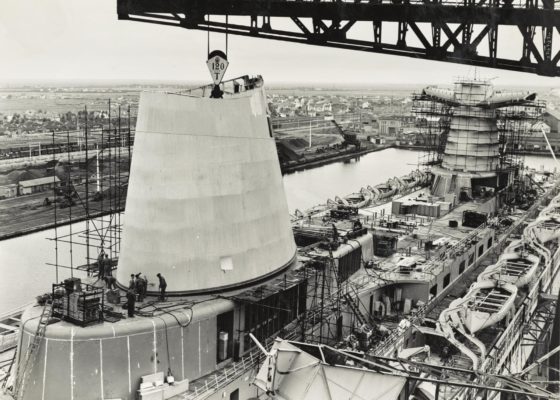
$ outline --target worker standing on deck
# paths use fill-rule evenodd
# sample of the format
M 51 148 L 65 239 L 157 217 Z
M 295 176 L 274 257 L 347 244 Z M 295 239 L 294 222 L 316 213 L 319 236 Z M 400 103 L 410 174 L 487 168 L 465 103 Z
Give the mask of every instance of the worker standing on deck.
M 128 317 L 134 317 L 135 305 L 136 298 L 135 294 L 133 290 L 128 290 L 127 295 L 127 305 Z
M 101 279 L 105 276 L 105 270 L 104 265 L 105 267 L 104 256 L 105 254 L 103 250 L 102 249 L 98 256 L 97 262 L 98 272 L 98 278 Z
M 135 276 L 136 275 L 132 274 L 130 276 L 129 286 L 129 290 L 130 290 L 134 291 L 136 288 L 136 281 Z
M 112 289 L 116 289 L 116 278 L 112 276 L 107 276 L 103 278 L 107 286 L 107 289 L 112 290 Z
M 112 270 L 111 259 L 110 261 L 107 254 L 105 254 L 104 259 L 104 274 L 107 276 L 112 276 Z
M 141 277 L 141 273 L 137 273 L 135 277 L 136 278 L 135 282 L 136 288 L 136 292 L 138 295 L 138 300 L 139 302 L 143 302 L 145 295 L 145 288 L 146 284 L 145 283 L 145 279 Z
M 160 298 L 161 302 L 165 300 L 165 295 L 167 284 L 165 278 L 159 273 L 158 272 L 157 276 L 159 280 Z

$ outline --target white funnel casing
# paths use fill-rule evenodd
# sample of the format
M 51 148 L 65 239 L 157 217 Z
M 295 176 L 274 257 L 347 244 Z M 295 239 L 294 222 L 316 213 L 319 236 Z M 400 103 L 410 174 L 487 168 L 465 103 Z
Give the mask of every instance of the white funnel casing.
M 429 87 L 423 90 L 423 94 L 432 101 L 445 103 L 453 109 L 450 118 L 449 130 L 447 138 L 441 167 L 435 167 L 432 171 L 435 177 L 432 189 L 433 194 L 440 196 L 450 193 L 460 194 L 465 190 L 471 197 L 473 186 L 478 185 L 494 187 L 498 187 L 498 177 L 500 148 L 496 109 L 505 106 L 525 104 L 535 99 L 535 94 L 527 92 L 495 92 L 491 81 L 481 81 L 476 80 L 460 80 L 454 84 L 454 90 Z M 477 183 L 473 184 L 476 179 Z
M 130 274 L 143 273 L 157 286 L 156 272 L 166 277 L 168 293 L 182 294 L 234 288 L 257 281 L 280 271 L 292 263 L 296 252 L 275 144 L 267 119 L 267 104 L 264 88 L 260 87 L 221 99 L 214 99 L 167 93 L 142 93 L 140 101 L 122 242 L 117 277 L 120 286 L 128 286 Z

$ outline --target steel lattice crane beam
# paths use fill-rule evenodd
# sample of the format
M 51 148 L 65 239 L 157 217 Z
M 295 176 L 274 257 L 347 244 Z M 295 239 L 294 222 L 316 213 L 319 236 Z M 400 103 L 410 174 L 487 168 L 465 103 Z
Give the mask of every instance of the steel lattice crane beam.
M 554 48 L 553 42 L 560 43 L 560 10 L 555 10 L 554 0 L 368 0 L 336 1 L 314 0 L 117 0 L 117 12 L 120 19 L 176 26 L 193 29 L 347 49 L 404 56 L 532 73 L 547 76 L 560 76 L 560 50 Z M 516 56 L 498 57 L 500 41 L 511 41 L 514 34 L 518 37 Z M 366 23 L 371 28 L 371 36 L 367 39 L 354 37 L 353 30 L 357 25 Z M 235 23 L 214 20 L 219 16 L 233 17 Z M 508 32 L 497 35 L 509 26 Z

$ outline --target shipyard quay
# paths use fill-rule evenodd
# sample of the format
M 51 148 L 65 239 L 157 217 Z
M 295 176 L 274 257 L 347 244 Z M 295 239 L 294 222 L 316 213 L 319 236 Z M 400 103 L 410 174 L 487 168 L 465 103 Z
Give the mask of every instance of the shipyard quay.
M 0 400 L 555 400 L 560 400 L 560 93 L 556 80 L 560 73 L 560 12 L 553 1 L 429 2 L 416 0 L 402 1 L 169 0 L 51 1 L 0 3 L 0 36 L 7 59 L 0 68 Z

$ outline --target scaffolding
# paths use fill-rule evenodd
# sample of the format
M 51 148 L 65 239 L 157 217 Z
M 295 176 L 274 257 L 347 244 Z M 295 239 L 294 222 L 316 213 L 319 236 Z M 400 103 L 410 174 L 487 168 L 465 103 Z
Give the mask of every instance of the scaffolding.
M 534 100 L 522 105 L 515 105 L 502 108 L 497 110 L 497 123 L 499 135 L 500 151 L 499 170 L 504 172 L 509 171 L 518 171 L 524 167 L 524 151 L 527 147 L 527 142 L 528 138 L 535 134 L 541 134 L 540 131 L 534 131 L 543 121 L 542 117 L 547 104 L 543 101 Z
M 425 150 L 420 160 L 422 165 L 428 166 L 441 165 L 449 131 L 452 113 L 452 106 L 449 104 L 433 101 L 426 95 L 415 93 L 412 98 L 413 99 L 411 112 L 416 118 L 416 126 L 419 132 Z
M 523 153 L 526 147 L 526 141 L 534 132 L 535 127 L 542 121 L 542 117 L 545 107 L 545 102 L 536 100 L 526 100 L 519 104 L 512 102 L 496 108 L 495 112 L 483 106 L 461 105 L 453 100 L 445 100 L 423 93 L 413 94 L 412 112 L 416 117 L 416 125 L 421 135 L 425 149 L 422 162 L 426 165 L 440 165 L 444 163 L 444 157 L 458 166 L 464 164 L 465 172 L 467 167 L 465 159 L 459 161 L 460 157 L 465 157 L 458 152 L 446 151 L 450 130 L 475 132 L 485 120 L 495 119 L 498 137 L 497 143 L 485 143 L 478 134 L 467 135 L 465 146 L 473 146 L 482 150 L 476 154 L 487 158 L 485 165 L 479 165 L 478 157 L 471 157 L 475 162 L 471 167 L 475 170 L 483 170 L 499 172 L 508 172 L 517 171 L 523 167 Z M 457 98 L 467 98 L 474 95 L 459 81 L 454 92 Z M 498 159 L 494 161 L 494 155 L 485 151 L 490 145 L 498 144 Z M 474 142 L 468 142 L 471 135 Z
M 53 200 L 45 199 L 46 206 L 52 207 L 54 219 L 54 237 L 48 238 L 55 243 L 55 263 L 46 263 L 56 269 L 56 281 L 60 282 L 59 269 L 67 270 L 64 276 L 74 277 L 75 273 L 82 272 L 89 276 L 97 275 L 101 262 L 108 263 L 113 269 L 117 262 L 120 250 L 122 221 L 127 191 L 136 117 L 136 110 L 108 101 L 107 109 L 93 111 L 86 108 L 78 113 L 78 123 L 82 129 L 76 141 L 71 141 L 68 133 L 52 133 L 52 147 L 60 147 L 60 135 L 66 135 L 65 154 L 59 151 L 52 153 L 53 180 L 60 177 L 60 185 L 55 185 L 52 194 Z

